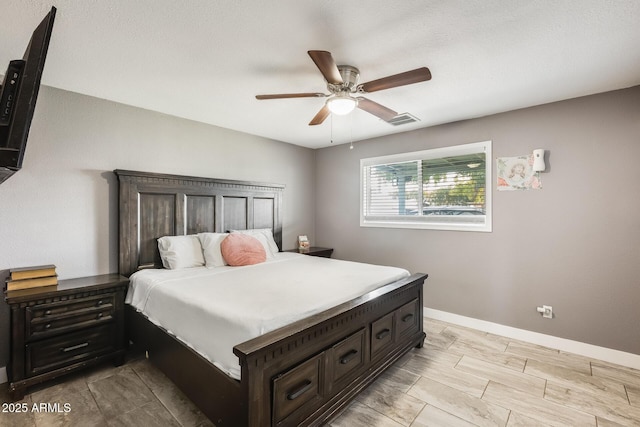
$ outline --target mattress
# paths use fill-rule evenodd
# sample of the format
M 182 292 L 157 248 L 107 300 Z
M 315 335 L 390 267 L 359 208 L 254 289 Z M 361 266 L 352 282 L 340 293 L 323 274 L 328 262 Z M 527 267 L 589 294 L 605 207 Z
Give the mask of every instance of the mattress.
M 164 329 L 200 354 L 232 378 L 240 379 L 240 363 L 232 350 L 235 345 L 355 298 L 384 285 L 408 276 L 410 272 L 400 268 L 367 264 L 289 253 L 279 253 L 276 257 L 264 263 L 241 267 L 203 267 L 174 270 L 155 269 L 138 271 L 131 276 L 126 302 L 145 315 L 150 321 Z

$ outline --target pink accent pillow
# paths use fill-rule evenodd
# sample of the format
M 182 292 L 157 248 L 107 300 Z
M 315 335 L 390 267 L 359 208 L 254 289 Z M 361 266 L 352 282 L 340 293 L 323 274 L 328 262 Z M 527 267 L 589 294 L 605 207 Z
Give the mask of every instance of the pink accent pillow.
M 266 261 L 266 253 L 264 247 L 259 240 L 254 237 L 248 235 L 237 233 L 230 233 L 221 243 L 220 247 L 222 255 L 227 264 L 233 266 L 243 266 L 261 263 Z

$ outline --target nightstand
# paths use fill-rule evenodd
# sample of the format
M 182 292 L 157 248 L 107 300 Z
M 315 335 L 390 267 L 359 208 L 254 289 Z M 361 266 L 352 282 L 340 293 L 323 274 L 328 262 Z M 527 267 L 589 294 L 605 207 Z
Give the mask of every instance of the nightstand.
M 309 249 L 303 250 L 296 249 L 284 251 L 286 252 L 290 252 L 303 254 L 311 256 L 315 256 L 329 258 L 331 257 L 334 248 L 314 247 L 310 247 Z
M 129 280 L 117 274 L 102 275 L 59 281 L 58 285 L 5 292 L 5 301 L 10 305 L 10 360 L 8 368 L 9 386 L 12 397 L 17 400 L 24 398 L 27 387 L 94 364 L 111 358 L 116 365 L 123 364 L 126 346 L 124 324 L 124 300 Z

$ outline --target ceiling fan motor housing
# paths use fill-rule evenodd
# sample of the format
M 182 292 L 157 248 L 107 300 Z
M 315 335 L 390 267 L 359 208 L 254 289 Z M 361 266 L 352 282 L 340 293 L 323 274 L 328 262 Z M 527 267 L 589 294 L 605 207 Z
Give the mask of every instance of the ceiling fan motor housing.
M 355 67 L 348 65 L 339 65 L 337 67 L 342 78 L 343 82 L 341 85 L 336 85 L 329 83 L 327 85 L 328 90 L 333 94 L 346 93 L 352 93 L 356 91 L 359 78 L 359 70 Z

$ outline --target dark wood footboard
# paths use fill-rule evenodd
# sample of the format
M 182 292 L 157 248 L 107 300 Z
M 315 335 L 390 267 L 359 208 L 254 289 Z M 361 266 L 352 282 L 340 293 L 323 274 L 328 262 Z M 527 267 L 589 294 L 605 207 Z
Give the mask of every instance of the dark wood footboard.
M 424 274 L 415 274 L 410 277 L 390 284 L 343 304 L 238 345 L 233 350 L 241 361 L 242 381 L 233 380 L 197 353 L 129 307 L 131 340 L 147 352 L 149 360 L 169 377 L 217 426 L 252 427 L 277 426 L 315 426 L 322 425 L 337 414 L 362 390 L 387 368 L 413 347 L 421 346 L 425 337 L 422 324 Z
M 415 274 L 410 277 L 393 283 L 348 302 L 236 346 L 233 351 L 239 357 L 242 370 L 242 391 L 249 405 L 247 426 L 309 426 L 322 425 L 339 411 L 389 366 L 413 347 L 421 345 L 425 337 L 423 330 L 423 285 L 426 275 Z

